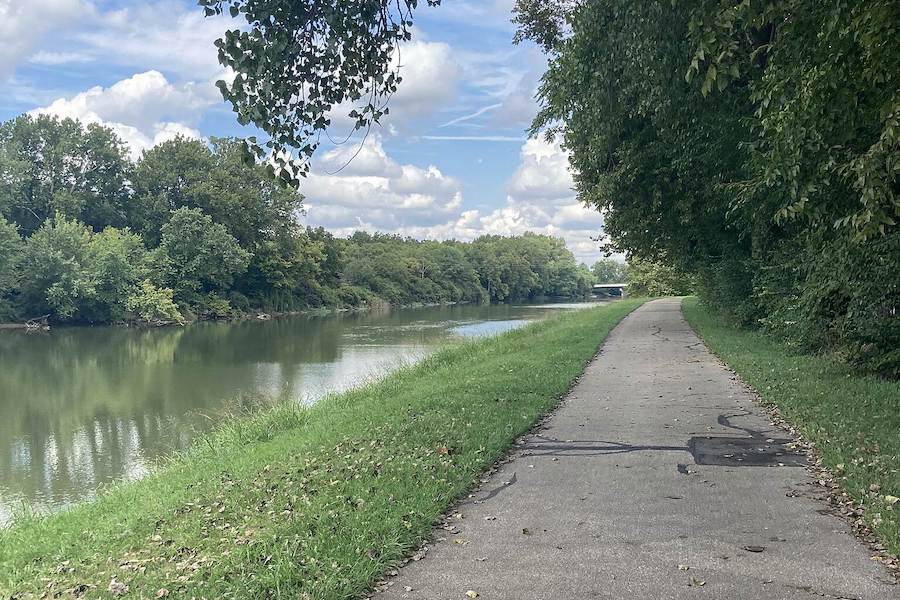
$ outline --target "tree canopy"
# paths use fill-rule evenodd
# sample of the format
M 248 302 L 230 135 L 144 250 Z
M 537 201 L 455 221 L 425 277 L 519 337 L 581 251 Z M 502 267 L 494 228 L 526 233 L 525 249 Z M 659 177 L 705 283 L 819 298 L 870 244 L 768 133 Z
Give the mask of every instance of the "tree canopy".
M 323 229 L 301 226 L 302 197 L 295 188 L 272 178 L 259 164 L 243 162 L 240 140 L 215 138 L 208 143 L 180 137 L 153 147 L 132 163 L 112 131 L 66 119 L 23 116 L 0 127 L 0 218 L 0 319 L 48 317 L 55 322 L 181 321 L 186 318 L 220 318 L 255 310 L 286 311 L 317 307 L 360 307 L 368 305 L 525 300 L 546 297 L 578 298 L 590 293 L 591 273 L 576 261 L 561 239 L 531 234 L 511 238 L 488 236 L 470 243 L 423 241 L 382 234 L 357 233 L 348 239 L 336 238 Z M 86 166 L 100 169 L 96 174 L 79 173 Z
M 603 211 L 612 248 L 641 261 L 667 260 L 681 272 L 694 274 L 703 297 L 740 323 L 760 325 L 806 350 L 836 350 L 858 364 L 887 373 L 900 373 L 900 242 L 897 174 L 900 170 L 900 45 L 896 44 L 900 4 L 888 0 L 724 2 L 705 0 L 672 3 L 595 0 L 537 2 L 519 0 L 515 9 L 520 39 L 532 39 L 546 50 L 550 63 L 539 90 L 541 109 L 531 131 L 561 137 L 570 152 L 579 197 Z

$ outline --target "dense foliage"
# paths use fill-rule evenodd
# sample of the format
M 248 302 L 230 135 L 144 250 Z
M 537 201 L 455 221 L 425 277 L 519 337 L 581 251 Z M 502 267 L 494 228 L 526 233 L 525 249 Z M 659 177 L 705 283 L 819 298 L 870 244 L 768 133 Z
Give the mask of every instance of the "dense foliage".
M 594 277 L 595 283 L 603 284 L 614 283 L 620 283 L 628 281 L 628 270 L 625 263 L 614 258 L 604 258 L 596 261 L 591 270 Z
M 693 274 L 704 299 L 739 323 L 760 325 L 804 350 L 836 350 L 856 364 L 888 374 L 900 374 L 900 201 L 897 178 L 900 167 L 900 4 L 887 0 L 840 0 L 636 2 L 629 0 L 518 0 L 516 14 L 521 38 L 534 39 L 551 58 L 539 92 L 542 108 L 533 129 L 562 137 L 571 154 L 579 196 L 606 213 L 605 227 L 614 248 L 640 260 L 667 260 L 678 270 Z
M 214 138 L 209 144 L 180 137 L 152 148 L 133 164 L 115 134 L 102 127 L 44 116 L 23 116 L 0 126 L 0 320 L 46 317 L 57 322 L 179 321 L 192 318 L 221 318 L 252 310 L 285 311 L 314 307 L 358 307 L 374 302 L 394 304 L 523 300 L 541 297 L 578 297 L 588 295 L 594 278 L 586 267 L 579 266 L 561 239 L 529 234 L 511 238 L 485 236 L 471 243 L 423 241 L 378 234 L 357 233 L 348 239 L 337 239 L 324 230 L 301 227 L 302 196 L 292 187 L 271 178 L 262 166 L 244 163 L 240 141 Z
M 672 264 L 672 262 L 663 257 L 659 260 L 652 260 L 635 256 L 630 256 L 625 267 L 628 285 L 627 292 L 633 296 L 653 297 L 672 296 L 682 296 L 694 293 L 696 283 L 694 278 Z

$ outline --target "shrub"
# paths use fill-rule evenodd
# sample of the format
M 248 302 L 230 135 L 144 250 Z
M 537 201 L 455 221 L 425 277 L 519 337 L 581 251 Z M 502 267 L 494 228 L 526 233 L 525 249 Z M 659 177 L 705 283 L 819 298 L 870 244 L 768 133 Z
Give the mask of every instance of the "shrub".
M 233 308 L 237 311 L 243 313 L 249 312 L 251 307 L 250 300 L 242 293 L 234 290 L 228 293 L 228 301 Z
M 138 316 L 140 320 L 148 323 L 169 322 L 181 323 L 184 319 L 173 300 L 173 290 L 169 288 L 158 288 L 150 280 L 144 279 L 126 300 L 126 308 Z
M 197 308 L 203 318 L 208 319 L 226 319 L 232 315 L 232 307 L 227 299 L 215 293 L 209 293 L 202 298 Z
M 352 285 L 342 284 L 336 290 L 337 297 L 341 306 L 346 307 L 358 307 L 367 305 L 375 296 L 367 289 Z

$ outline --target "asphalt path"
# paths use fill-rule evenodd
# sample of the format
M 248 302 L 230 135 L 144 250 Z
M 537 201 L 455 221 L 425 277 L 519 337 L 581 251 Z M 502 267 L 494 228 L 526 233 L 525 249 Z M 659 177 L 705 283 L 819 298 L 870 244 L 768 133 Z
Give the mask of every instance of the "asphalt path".
M 401 569 L 375 598 L 434 600 L 648 599 L 799 600 L 834 598 L 877 600 L 900 599 L 900 587 L 853 536 L 847 523 L 825 511 L 824 495 L 785 432 L 773 425 L 743 384 L 712 355 L 684 321 L 677 298 L 646 303 L 619 324 L 560 407 L 541 430 L 523 440 L 514 453 L 451 518 L 446 528 L 437 529 L 428 553 Z

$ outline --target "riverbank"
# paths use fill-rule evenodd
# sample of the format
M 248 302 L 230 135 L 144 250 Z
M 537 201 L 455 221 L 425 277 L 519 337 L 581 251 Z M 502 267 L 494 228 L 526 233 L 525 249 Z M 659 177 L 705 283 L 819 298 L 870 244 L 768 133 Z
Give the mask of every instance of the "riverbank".
M 596 308 L 569 313 L 493 338 L 448 348 L 371 386 L 324 399 L 311 408 L 282 407 L 248 420 L 235 420 L 189 452 L 139 482 L 114 487 L 97 500 L 46 519 L 25 519 L 0 535 L 0 596 L 90 592 L 92 596 L 157 596 L 348 598 L 364 592 L 378 576 L 415 548 L 450 504 L 467 491 L 516 439 L 557 403 L 615 324 L 642 301 L 630 299 Z
M 860 517 L 873 529 L 889 552 L 896 556 L 900 555 L 900 382 L 853 374 L 847 367 L 824 356 L 809 356 L 792 354 L 760 332 L 735 329 L 724 325 L 693 297 L 683 302 L 683 312 L 689 323 L 709 347 L 758 393 L 765 404 L 773 407 L 815 447 L 823 463 L 843 489 L 864 508 L 864 515 L 845 514 L 852 519 Z M 838 512 L 854 510 L 846 506 L 837 506 Z
M 355 306 L 329 306 L 283 311 L 266 311 L 262 309 L 253 309 L 245 311 L 233 311 L 226 315 L 215 317 L 198 317 L 192 314 L 192 318 L 179 322 L 160 322 L 150 323 L 136 320 L 108 323 L 67 323 L 60 326 L 66 327 L 119 327 L 145 329 L 172 326 L 181 326 L 206 322 L 225 322 L 229 323 L 263 321 L 298 316 L 322 316 L 373 312 L 377 313 L 395 310 L 436 307 L 476 305 L 472 301 L 422 302 L 394 305 L 380 299 L 377 301 Z M 522 299 L 484 304 L 510 305 L 545 302 L 552 303 L 582 302 L 586 303 L 595 302 L 599 303 L 617 298 L 591 296 L 570 298 L 558 297 L 548 298 L 542 297 L 532 300 Z M 38 325 L 33 325 L 29 322 L 0 322 L 0 330 L 31 330 L 48 331 L 51 327 L 44 322 Z
M 283 311 L 266 311 L 262 309 L 250 309 L 243 311 L 233 310 L 224 315 L 199 317 L 193 313 L 189 313 L 190 317 L 179 322 L 169 321 L 148 322 L 137 320 L 130 320 L 107 323 L 66 323 L 61 326 L 151 328 L 173 326 L 181 326 L 205 322 L 226 322 L 261 321 L 296 316 L 322 316 L 346 313 L 360 313 L 395 309 L 414 308 L 468 304 L 467 301 L 439 303 L 416 303 L 394 306 L 382 301 L 355 306 L 329 306 Z M 15 330 L 32 329 L 45 331 L 51 328 L 45 323 L 39 326 L 32 325 L 30 320 L 25 322 L 0 322 L 0 330 Z

